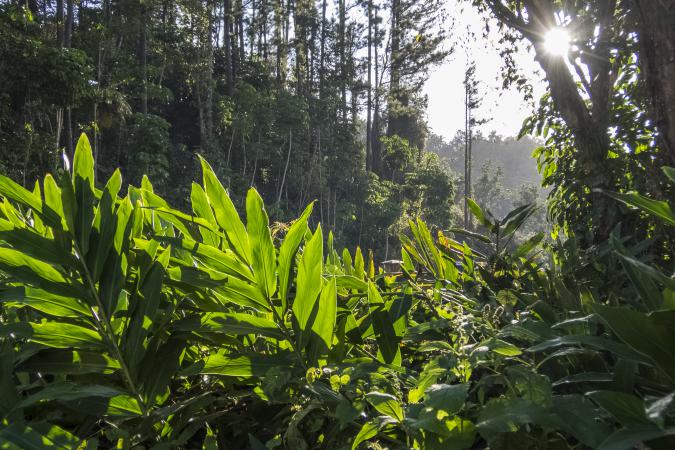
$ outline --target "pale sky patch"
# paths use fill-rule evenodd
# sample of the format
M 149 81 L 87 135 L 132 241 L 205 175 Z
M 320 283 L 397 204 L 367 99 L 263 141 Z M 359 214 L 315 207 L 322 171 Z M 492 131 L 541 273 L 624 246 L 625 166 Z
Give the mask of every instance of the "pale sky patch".
M 524 119 L 531 114 L 533 108 L 514 87 L 507 90 L 502 90 L 502 81 L 500 73 L 502 62 L 496 41 L 495 30 L 487 41 L 482 37 L 484 25 L 478 12 L 469 6 L 461 8 L 456 4 L 448 8 L 455 21 L 454 33 L 456 41 L 461 42 L 468 28 L 476 38 L 468 40 L 468 52 L 459 44 L 455 46 L 455 51 L 444 64 L 435 68 L 424 88 L 424 93 L 428 95 L 427 119 L 431 131 L 448 139 L 464 128 L 464 91 L 463 82 L 467 53 L 476 63 L 476 77 L 481 83 L 482 105 L 477 114 L 477 118 L 493 118 L 480 129 L 485 133 L 495 130 L 499 134 L 507 136 L 517 135 Z M 534 89 L 534 100 L 538 100 L 545 89 L 545 85 L 534 57 L 533 52 L 523 49 L 515 58 L 524 74 L 530 79 Z M 498 29 L 494 21 L 491 25 L 492 30 Z

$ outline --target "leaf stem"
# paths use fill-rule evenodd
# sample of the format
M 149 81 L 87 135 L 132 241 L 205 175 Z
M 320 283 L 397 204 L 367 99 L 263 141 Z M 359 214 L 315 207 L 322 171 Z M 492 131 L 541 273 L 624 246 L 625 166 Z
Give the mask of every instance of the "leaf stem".
M 271 309 L 274 317 L 280 330 L 284 335 L 285 339 L 289 342 L 289 344 L 296 355 L 304 370 L 306 371 L 308 368 L 301 353 L 291 338 L 291 334 L 289 329 L 286 326 L 282 318 L 279 314 L 275 306 L 272 302 L 270 298 L 266 295 L 265 297 L 267 302 Z
M 143 414 L 147 415 L 147 407 L 131 376 L 130 371 L 124 359 L 121 351 L 117 343 L 111 323 L 106 313 L 97 291 L 96 287 L 83 255 L 75 238 L 73 241 L 76 254 L 80 262 L 89 289 L 96 302 L 98 312 L 90 305 L 91 312 L 100 330 L 110 342 L 114 356 L 119 362 L 127 386 L 137 398 Z

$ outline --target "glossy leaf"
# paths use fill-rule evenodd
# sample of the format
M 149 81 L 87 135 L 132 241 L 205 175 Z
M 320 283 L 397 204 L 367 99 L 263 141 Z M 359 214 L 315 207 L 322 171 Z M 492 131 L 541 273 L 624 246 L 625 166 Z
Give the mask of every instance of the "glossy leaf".
M 256 280 L 266 298 L 271 298 L 276 291 L 277 283 L 277 274 L 276 276 L 277 263 L 275 251 L 269 227 L 269 221 L 268 216 L 263 204 L 263 200 L 255 189 L 249 189 L 246 200 L 247 224 L 247 229 L 250 240 L 252 260 L 252 264 Z
M 306 244 L 298 266 L 297 285 L 296 295 L 292 307 L 293 312 L 301 330 L 304 331 L 308 326 L 309 320 L 315 305 L 322 286 L 323 253 L 323 238 L 320 225 L 310 240 Z
M 238 213 L 227 192 L 218 179 L 210 166 L 205 160 L 201 159 L 204 187 L 210 204 L 213 208 L 215 219 L 219 226 L 224 230 L 231 247 L 247 264 L 251 264 L 252 260 L 249 239 L 246 229 L 240 218 Z
M 280 247 L 278 261 L 279 283 L 279 295 L 282 305 L 282 311 L 286 310 L 288 292 L 291 281 L 294 262 L 298 248 L 307 230 L 307 221 L 313 209 L 313 203 L 310 203 L 305 209 L 302 215 L 292 224 L 285 237 Z

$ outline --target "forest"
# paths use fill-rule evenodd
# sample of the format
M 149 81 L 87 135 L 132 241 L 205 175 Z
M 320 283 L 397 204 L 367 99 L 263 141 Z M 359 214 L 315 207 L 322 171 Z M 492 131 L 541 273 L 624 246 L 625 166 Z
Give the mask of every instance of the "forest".
M 304 449 L 329 450 L 594 449 L 675 449 L 675 0 L 83 0 L 0 0 L 0 449 Z M 486 88 L 466 42 L 472 40 L 493 44 L 502 64 L 493 68 L 502 89 L 516 91 L 531 109 L 516 137 L 492 132 L 484 107 Z M 453 137 L 429 127 L 427 82 L 435 69 L 451 60 L 461 79 L 463 121 Z M 468 9 L 481 18 L 480 34 L 470 35 L 455 22 Z M 536 65 L 545 89 L 538 96 L 522 57 Z

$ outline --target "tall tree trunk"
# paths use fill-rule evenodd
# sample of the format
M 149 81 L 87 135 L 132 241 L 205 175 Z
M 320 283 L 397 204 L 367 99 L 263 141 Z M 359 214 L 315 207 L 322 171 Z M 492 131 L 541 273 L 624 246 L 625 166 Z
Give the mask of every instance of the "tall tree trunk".
M 470 180 L 469 171 L 470 173 L 469 138 L 469 85 L 465 80 L 465 95 L 464 104 L 465 108 L 464 135 L 464 206 L 464 228 L 469 229 L 469 217 L 468 198 L 470 198 Z
M 249 52 L 252 58 L 254 54 L 254 49 L 256 34 L 256 28 L 257 24 L 256 19 L 256 0 L 251 0 L 252 4 L 251 9 L 251 20 L 248 31 L 250 41 L 249 44 Z
M 205 59 L 206 63 L 205 74 L 205 86 L 206 90 L 205 107 L 205 142 L 202 142 L 202 147 L 207 149 L 210 145 L 212 136 L 213 124 L 213 104 L 214 82 L 213 75 L 214 53 L 213 44 L 214 38 L 213 34 L 214 22 L 214 10 L 215 2 L 206 1 L 207 17 L 207 26 L 204 35 L 206 50 Z
M 231 16 L 231 0 L 223 0 L 223 45 L 225 56 L 225 70 L 227 95 L 231 97 L 234 95 L 234 79 L 232 55 L 231 28 L 232 23 Z
M 339 27 L 338 31 L 339 35 L 339 51 L 340 77 L 341 103 L 342 113 L 342 119 L 343 123 L 346 122 L 347 112 L 346 89 L 347 91 L 346 83 L 347 85 L 346 74 L 346 54 L 345 35 L 346 31 L 345 27 L 346 21 L 346 13 L 345 0 L 339 0 Z
M 285 69 L 286 59 L 284 51 L 283 33 L 284 11 L 284 0 L 276 0 L 274 11 L 274 41 L 276 56 L 275 54 L 276 62 L 276 76 L 277 82 L 280 86 L 285 80 Z
M 246 56 L 245 49 L 244 26 L 244 13 L 243 0 L 236 0 L 237 10 L 237 24 L 239 43 L 239 64 L 243 64 L 245 60 Z
M 381 79 L 379 73 L 379 52 L 378 17 L 378 8 L 373 9 L 374 19 L 373 24 L 375 40 L 374 41 L 374 64 L 375 86 L 375 91 L 373 115 L 373 123 L 371 133 L 371 149 L 372 153 L 371 164 L 372 171 L 380 176 L 381 164 L 381 153 L 380 130 L 380 83 Z
M 147 68 L 147 5 L 145 0 L 140 0 L 139 21 L 139 32 L 138 57 L 140 68 L 142 89 L 140 107 L 142 113 L 147 115 L 148 111 Z
M 319 100 L 322 101 L 324 97 L 325 63 L 325 52 L 326 54 L 325 48 L 327 35 L 326 18 L 327 0 L 322 0 L 321 21 L 320 55 L 319 86 Z M 322 115 L 323 113 L 323 105 L 320 101 L 320 106 L 322 109 Z
M 56 0 L 56 19 L 57 25 L 56 23 L 57 33 L 57 42 L 59 46 L 63 46 L 65 42 L 64 36 L 64 11 L 63 0 Z
M 67 0 L 67 13 L 64 34 L 64 47 L 70 48 L 72 44 L 72 37 L 74 17 L 73 0 Z M 72 160 L 74 155 L 73 136 L 72 113 L 72 107 L 68 106 L 66 110 L 66 119 L 65 123 L 66 137 L 66 143 L 67 153 Z
M 637 13 L 641 47 L 640 61 L 651 100 L 651 107 L 650 114 L 659 132 L 660 140 L 663 150 L 662 165 L 675 165 L 675 1 L 671 0 L 634 1 Z
M 73 0 L 67 0 L 67 9 L 65 25 L 64 40 L 64 47 L 69 48 L 71 47 L 72 35 L 73 26 L 74 18 L 74 9 Z
M 372 170 L 372 124 L 371 120 L 372 104 L 372 0 L 368 0 L 367 5 L 368 35 L 367 36 L 367 107 L 366 130 L 366 170 Z

